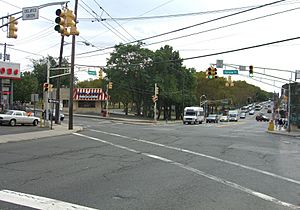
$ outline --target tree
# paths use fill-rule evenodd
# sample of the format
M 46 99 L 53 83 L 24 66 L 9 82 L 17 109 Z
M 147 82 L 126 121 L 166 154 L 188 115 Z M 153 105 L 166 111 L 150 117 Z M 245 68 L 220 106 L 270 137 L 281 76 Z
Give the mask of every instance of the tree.
M 122 44 L 115 46 L 115 50 L 112 52 L 110 57 L 107 63 L 107 68 L 105 68 L 106 80 L 113 82 L 113 88 L 111 92 L 112 99 L 116 98 L 122 101 L 125 106 L 126 108 L 130 100 L 136 105 L 136 111 L 137 115 L 140 115 L 142 106 L 145 101 L 145 97 L 150 97 L 152 90 L 150 83 L 149 68 L 152 55 L 152 51 L 145 49 L 141 48 L 141 43 L 139 43 L 135 45 L 124 45 Z
M 34 75 L 27 71 L 28 72 L 21 73 L 21 80 L 18 80 L 14 81 L 14 101 L 19 101 L 23 103 L 28 102 L 30 102 L 31 98 L 31 94 L 35 94 L 38 93 L 39 87 L 38 81 L 36 77 Z

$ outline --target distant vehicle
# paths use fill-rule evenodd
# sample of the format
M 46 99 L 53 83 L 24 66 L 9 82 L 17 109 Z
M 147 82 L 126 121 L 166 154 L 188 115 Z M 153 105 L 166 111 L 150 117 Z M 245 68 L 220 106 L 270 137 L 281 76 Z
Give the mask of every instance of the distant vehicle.
M 237 123 L 238 119 L 238 110 L 230 110 L 228 113 L 229 117 L 229 121 L 236 121 Z
M 220 118 L 220 122 L 229 122 L 229 118 L 226 114 L 226 116 L 221 116 Z
M 206 123 L 218 123 L 218 115 L 214 114 L 210 114 L 206 119 Z
M 35 126 L 40 122 L 40 120 L 39 118 L 34 116 L 30 113 L 24 112 L 26 111 L 14 110 L 9 110 L 4 114 L 0 114 L 0 124 L 8 124 L 12 126 L 19 124 L 23 125 L 24 124 L 31 124 Z
M 251 110 L 250 112 L 249 110 L 249 115 L 254 115 L 255 114 L 255 110 Z
M 268 122 L 269 120 L 270 119 L 266 116 L 262 114 L 258 114 L 256 117 L 256 119 L 257 121 L 261 121 Z
M 244 112 L 240 114 L 240 119 L 245 119 L 246 117 L 246 112 L 245 114 Z
M 272 111 L 273 110 L 269 109 L 268 108 L 267 113 L 272 113 Z
M 255 107 L 255 111 L 259 111 L 263 108 L 259 105 L 256 105 Z
M 192 124 L 190 123 L 197 124 L 202 124 L 204 121 L 204 111 L 202 107 L 185 107 L 184 111 L 183 124 L 187 124 L 185 123 Z

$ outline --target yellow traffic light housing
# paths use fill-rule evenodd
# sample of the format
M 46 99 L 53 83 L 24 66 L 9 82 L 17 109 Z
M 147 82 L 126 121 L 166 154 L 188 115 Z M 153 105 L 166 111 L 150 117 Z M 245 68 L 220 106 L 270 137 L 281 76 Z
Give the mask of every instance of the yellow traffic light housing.
M 250 65 L 249 68 L 249 76 L 252 77 L 254 76 L 254 70 L 252 69 L 254 69 L 253 65 Z
M 212 79 L 212 69 L 210 66 L 207 70 L 207 71 L 206 75 L 208 79 Z
M 99 73 L 99 79 L 102 80 L 103 78 L 103 72 L 102 68 L 100 68 Z
M 112 89 L 112 87 L 113 83 L 111 82 L 109 82 L 108 85 L 108 89 Z
M 57 9 L 56 12 L 57 17 L 56 17 L 55 22 L 57 25 L 53 28 L 59 33 L 60 33 L 65 36 L 68 36 L 68 31 L 66 27 L 66 12 L 65 10 Z
M 70 27 L 70 35 L 79 35 L 79 31 L 77 29 L 76 24 L 76 20 L 74 19 L 76 19 L 75 15 L 74 15 L 72 10 L 67 9 L 66 12 L 66 26 L 69 27 Z
M 11 38 L 15 38 L 16 40 L 17 36 L 17 33 L 16 33 L 18 30 L 17 26 L 18 22 L 15 18 L 16 17 L 10 16 L 9 19 L 9 25 L 8 36 L 6 37 Z

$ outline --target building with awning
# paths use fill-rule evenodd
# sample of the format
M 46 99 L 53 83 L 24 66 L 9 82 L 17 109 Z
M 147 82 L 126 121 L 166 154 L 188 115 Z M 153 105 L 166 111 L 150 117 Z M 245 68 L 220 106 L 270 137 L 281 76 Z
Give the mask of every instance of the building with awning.
M 100 114 L 104 107 L 107 99 L 107 95 L 105 91 L 104 92 L 102 88 L 74 88 L 73 91 L 73 109 L 74 113 L 91 113 Z M 67 113 L 69 110 L 68 111 L 69 103 L 69 88 L 60 88 L 60 93 L 63 111 Z M 56 98 L 56 90 L 54 89 L 50 97 L 52 98 Z

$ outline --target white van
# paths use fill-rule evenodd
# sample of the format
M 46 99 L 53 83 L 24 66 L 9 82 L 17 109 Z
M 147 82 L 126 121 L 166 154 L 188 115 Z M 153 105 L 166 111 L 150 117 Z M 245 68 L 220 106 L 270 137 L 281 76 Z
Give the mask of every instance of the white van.
M 183 124 L 187 124 L 185 123 L 192 124 L 202 124 L 203 121 L 204 123 L 204 111 L 202 107 L 185 107 L 184 111 Z

